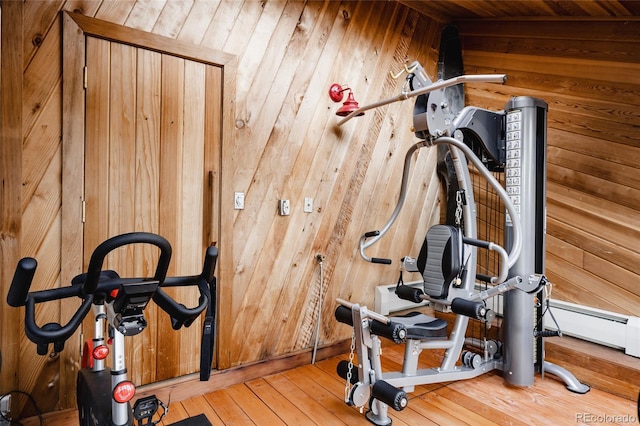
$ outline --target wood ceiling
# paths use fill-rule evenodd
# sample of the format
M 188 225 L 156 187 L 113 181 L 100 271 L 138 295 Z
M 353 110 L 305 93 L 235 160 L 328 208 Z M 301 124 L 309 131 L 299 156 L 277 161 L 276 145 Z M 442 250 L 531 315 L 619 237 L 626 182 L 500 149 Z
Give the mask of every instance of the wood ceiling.
M 420 12 L 425 15 L 444 22 L 466 19 L 519 17 L 596 18 L 627 17 L 640 17 L 640 1 L 634 0 L 400 0 L 400 2 Z

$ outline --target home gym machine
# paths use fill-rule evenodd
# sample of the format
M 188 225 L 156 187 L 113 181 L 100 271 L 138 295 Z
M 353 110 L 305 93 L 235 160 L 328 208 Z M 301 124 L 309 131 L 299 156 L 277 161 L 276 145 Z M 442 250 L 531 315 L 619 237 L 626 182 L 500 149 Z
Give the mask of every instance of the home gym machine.
M 413 392 L 414 386 L 474 378 L 492 370 L 500 370 L 506 383 L 518 386 L 533 385 L 535 371 L 557 375 L 573 392 L 584 393 L 590 389 L 563 368 L 544 361 L 543 337 L 553 334 L 544 330 L 542 322 L 543 290 L 550 284 L 544 274 L 545 229 L 546 129 L 547 103 L 531 97 L 514 97 L 507 102 L 503 111 L 496 112 L 473 107 L 454 111 L 446 89 L 467 82 L 504 82 L 506 75 L 462 76 L 432 83 L 416 61 L 407 71 L 407 88 L 397 97 L 354 110 L 340 121 L 339 125 L 368 109 L 416 96 L 412 129 L 420 140 L 406 154 L 399 198 L 391 217 L 381 229 L 365 233 L 360 240 L 360 255 L 367 262 L 391 265 L 391 259 L 368 256 L 365 251 L 382 238 L 396 220 L 405 201 L 412 156 L 418 150 L 426 147 L 447 146 L 455 176 L 455 224 L 436 224 L 428 230 L 418 257 L 405 256 L 401 260 L 401 274 L 396 290 L 397 297 L 417 303 L 428 301 L 435 311 L 448 313 L 455 318 L 450 333 L 447 321 L 418 312 L 389 317 L 381 315 L 359 304 L 340 299 L 335 314 L 337 320 L 353 327 L 350 359 L 338 363 L 338 373 L 345 381 L 345 402 L 363 410 L 368 403 L 366 418 L 375 425 L 389 425 L 388 406 L 401 411 L 408 403 L 407 392 Z M 472 167 L 495 192 L 505 209 L 503 229 L 504 240 L 501 244 L 478 239 L 476 208 L 470 171 Z M 382 346 L 380 336 L 405 345 L 404 359 L 401 371 L 383 372 L 381 362 Z M 467 336 L 470 319 L 480 321 L 487 330 L 501 318 L 502 336 L 477 338 Z M 445 352 L 439 367 L 418 369 L 419 354 L 426 349 L 441 349 Z M 477 272 L 478 249 L 496 260 L 494 270 L 487 274 Z M 404 285 L 402 271 L 421 274 L 422 288 Z M 496 178 L 492 172 L 504 172 L 505 187 Z M 497 298 L 503 298 L 501 303 L 491 303 Z
M 166 277 L 173 249 L 165 238 L 152 233 L 134 232 L 113 237 L 103 242 L 94 250 L 86 273 L 76 276 L 69 286 L 29 292 L 38 262 L 32 258 L 24 258 L 19 261 L 7 297 L 8 305 L 15 307 L 25 306 L 25 331 L 28 338 L 37 345 L 38 355 L 47 355 L 51 343 L 56 354 L 61 352 L 67 339 L 71 337 L 92 308 L 95 328 L 92 344 L 84 347 L 83 364 L 77 375 L 77 401 L 80 426 L 130 426 L 138 419 L 138 425 L 157 424 L 152 419 L 161 405 L 165 415 L 168 408 L 154 396 L 138 399 L 132 408 L 130 402 L 135 393 L 135 385 L 128 380 L 125 359 L 125 337 L 137 335 L 148 326 L 143 312 L 151 299 L 168 314 L 174 330 L 190 326 L 197 317 L 206 310 L 207 314 L 203 329 L 203 346 L 201 354 L 210 354 L 211 347 L 203 347 L 213 340 L 213 327 L 215 316 L 216 279 L 214 275 L 218 254 L 217 247 L 211 246 L 206 251 L 202 272 L 196 276 Z M 157 247 L 159 253 L 153 277 L 121 278 L 115 270 L 102 270 L 106 256 L 115 250 L 133 244 L 143 244 Z M 66 325 L 51 322 L 41 326 L 36 323 L 36 304 L 80 298 L 81 304 Z M 163 288 L 196 286 L 200 292 L 197 306 L 189 308 L 170 297 Z M 210 356 L 205 356 L 206 362 L 201 363 L 201 379 L 208 379 L 211 368 Z M 111 351 L 111 368 L 104 364 Z M 110 352 L 106 336 L 113 344 Z

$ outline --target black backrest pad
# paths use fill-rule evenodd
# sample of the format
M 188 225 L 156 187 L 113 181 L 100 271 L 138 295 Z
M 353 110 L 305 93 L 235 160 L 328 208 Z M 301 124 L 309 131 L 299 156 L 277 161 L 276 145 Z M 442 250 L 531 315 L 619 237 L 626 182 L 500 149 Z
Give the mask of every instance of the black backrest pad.
M 460 273 L 462 262 L 462 237 L 460 229 L 452 226 L 439 224 L 433 226 L 429 229 L 417 260 L 417 265 L 420 271 L 423 275 L 425 293 L 434 298 L 446 298 L 448 294 L 448 290 L 452 280 Z

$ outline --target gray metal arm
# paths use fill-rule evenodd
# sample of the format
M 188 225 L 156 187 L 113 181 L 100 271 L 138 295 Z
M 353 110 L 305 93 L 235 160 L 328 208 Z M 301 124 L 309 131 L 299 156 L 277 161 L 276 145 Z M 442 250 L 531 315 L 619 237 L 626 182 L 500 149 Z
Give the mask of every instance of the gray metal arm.
M 337 123 L 340 126 L 348 121 L 352 118 L 368 110 L 380 107 L 392 103 L 404 100 L 434 91 L 467 82 L 477 82 L 504 83 L 506 80 L 506 74 L 488 74 L 484 75 L 464 75 L 441 81 L 432 84 L 409 92 L 403 92 L 399 95 L 361 107 L 352 112 Z
M 495 283 L 503 282 L 506 278 L 509 269 L 515 263 L 519 256 L 522 248 L 522 228 L 519 220 L 519 216 L 516 212 L 513 203 L 502 186 L 484 166 L 481 161 L 473 152 L 473 151 L 462 142 L 448 136 L 444 136 L 432 141 L 421 141 L 413 145 L 406 154 L 405 159 L 401 189 L 397 204 L 391 216 L 387 222 L 373 237 L 368 237 L 372 233 L 367 233 L 362 236 L 360 240 L 360 253 L 362 258 L 371 263 L 372 259 L 366 255 L 364 251 L 383 237 L 393 224 L 397 218 L 405 201 L 412 155 L 417 150 L 424 147 L 441 144 L 447 144 L 456 148 L 463 152 L 466 158 L 473 163 L 482 175 L 494 189 L 503 202 L 513 221 L 514 238 L 511 250 L 506 258 L 506 262 L 502 262 L 501 269 L 499 276 Z
M 373 260 L 365 254 L 364 250 L 374 244 L 386 234 L 397 218 L 403 206 L 406 196 L 407 189 L 412 156 L 417 150 L 429 145 L 424 141 L 420 141 L 410 147 L 405 156 L 405 157 L 400 194 L 395 208 L 390 218 L 384 226 L 378 231 L 376 235 L 368 239 L 367 234 L 363 235 L 360 240 L 360 253 L 362 258 L 370 263 Z

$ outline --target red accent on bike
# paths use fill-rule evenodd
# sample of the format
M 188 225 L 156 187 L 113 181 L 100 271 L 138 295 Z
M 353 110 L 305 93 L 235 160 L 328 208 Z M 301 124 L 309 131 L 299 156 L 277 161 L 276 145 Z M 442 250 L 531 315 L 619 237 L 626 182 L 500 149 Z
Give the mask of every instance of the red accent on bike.
M 92 354 L 93 346 L 92 341 L 88 340 L 84 342 L 84 348 L 82 354 L 81 368 L 93 368 L 93 364 L 94 360 L 92 356 L 89 355 Z
M 93 349 L 93 358 L 98 360 L 102 360 L 106 359 L 109 353 L 109 349 L 108 346 L 104 345 L 99 345 Z
M 117 384 L 114 389 L 112 396 L 115 401 L 119 403 L 125 403 L 131 400 L 135 394 L 136 389 L 134 384 L 130 381 L 124 381 Z
M 120 289 L 113 289 L 110 293 L 111 298 L 115 299 L 118 294 L 119 290 Z

